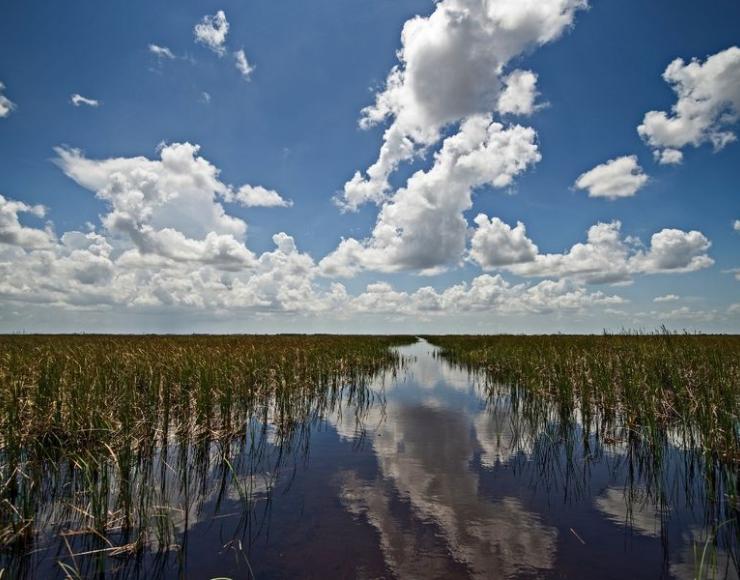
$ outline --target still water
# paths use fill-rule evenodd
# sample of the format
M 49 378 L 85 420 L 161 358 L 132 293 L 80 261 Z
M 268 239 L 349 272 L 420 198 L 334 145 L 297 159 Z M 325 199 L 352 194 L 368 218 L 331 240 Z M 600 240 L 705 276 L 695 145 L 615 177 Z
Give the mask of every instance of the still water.
M 427 342 L 399 349 L 407 361 L 401 370 L 373 383 L 369 392 L 316 414 L 287 439 L 265 422 L 252 422 L 238 453 L 240 459 L 222 466 L 213 447 L 172 452 L 172 457 L 159 457 L 152 482 L 171 498 L 160 533 L 172 544 L 168 550 L 145 550 L 132 557 L 106 554 L 86 563 L 74 543 L 52 543 L 30 555 L 16 571 L 31 577 L 60 577 L 74 568 L 84 577 L 245 578 L 688 578 L 703 577 L 737 578 L 737 538 L 736 515 L 722 498 L 708 498 L 702 464 L 668 441 L 660 457 L 644 457 L 623 443 L 582 436 L 577 415 L 565 432 L 554 413 L 552 420 L 534 430 L 507 389 L 493 392 L 468 371 L 450 366 Z M 202 465 L 194 473 L 178 470 L 177 465 Z

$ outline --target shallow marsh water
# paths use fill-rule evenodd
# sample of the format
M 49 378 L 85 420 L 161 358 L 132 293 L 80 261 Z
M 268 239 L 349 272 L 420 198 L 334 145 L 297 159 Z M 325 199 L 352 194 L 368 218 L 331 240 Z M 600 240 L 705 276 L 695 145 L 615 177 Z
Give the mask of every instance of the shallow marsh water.
M 408 361 L 396 375 L 388 374 L 360 396 L 356 392 L 297 426 L 289 435 L 275 431 L 270 420 L 249 422 L 240 441 L 194 445 L 175 442 L 138 469 L 141 485 L 157 490 L 146 502 L 160 542 L 170 549 L 145 548 L 132 555 L 90 550 L 89 539 L 73 535 L 60 539 L 51 536 L 24 556 L 3 557 L 2 565 L 13 575 L 40 578 L 78 574 L 82 577 L 173 578 L 651 578 L 737 577 L 737 517 L 725 496 L 712 499 L 706 487 L 706 466 L 669 437 L 659 457 L 642 454 L 624 442 L 584 437 L 577 412 L 565 428 L 554 409 L 543 424 L 530 421 L 510 388 L 487 389 L 482 378 L 447 363 L 428 342 L 398 349 Z M 59 515 L 61 502 L 49 497 L 47 509 Z

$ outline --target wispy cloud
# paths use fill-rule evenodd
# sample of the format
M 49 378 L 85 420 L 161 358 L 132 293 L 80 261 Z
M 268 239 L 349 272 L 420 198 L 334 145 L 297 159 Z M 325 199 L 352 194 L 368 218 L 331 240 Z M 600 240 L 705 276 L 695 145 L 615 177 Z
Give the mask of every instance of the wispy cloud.
M 245 50 L 241 49 L 233 53 L 235 60 L 235 65 L 245 80 L 250 80 L 252 72 L 255 70 L 255 67 L 250 64 L 247 59 L 244 51 Z
M 97 107 L 100 105 L 100 101 L 90 98 L 85 97 L 76 93 L 71 95 L 70 102 L 76 107 L 83 105 L 93 107 Z
M 175 55 L 173 53 L 168 47 L 161 46 L 154 44 L 149 44 L 148 48 L 150 52 L 156 56 L 161 59 L 175 59 Z

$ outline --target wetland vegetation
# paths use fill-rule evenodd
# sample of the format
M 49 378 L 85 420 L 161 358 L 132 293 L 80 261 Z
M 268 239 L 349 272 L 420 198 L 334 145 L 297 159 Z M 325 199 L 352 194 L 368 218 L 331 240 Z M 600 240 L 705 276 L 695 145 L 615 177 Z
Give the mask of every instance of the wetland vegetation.
M 219 481 L 222 495 L 230 489 L 248 503 L 253 486 L 254 464 L 268 461 L 262 454 L 268 442 L 286 452 L 307 438 L 307 426 L 342 401 L 350 408 L 367 406 L 367 384 L 376 374 L 396 368 L 401 358 L 387 347 L 415 341 L 409 337 L 248 336 L 69 336 L 5 336 L 0 341 L 0 537 L 4 550 L 2 561 L 13 577 L 33 568 L 33 550 L 56 538 L 65 551 L 59 554 L 59 565 L 66 575 L 79 576 L 107 569 L 105 557 L 134 556 L 145 548 L 166 552 L 176 546 L 177 527 L 187 527 L 206 486 Z M 280 465 L 283 453 L 276 454 L 260 473 L 275 474 Z
M 611 534 L 619 524 L 636 533 L 634 552 L 646 549 L 648 564 L 636 558 L 632 577 L 650 577 L 657 568 L 665 577 L 737 577 L 738 400 L 740 381 L 740 337 L 666 334 L 591 336 L 431 336 L 420 342 L 409 336 L 0 336 L 0 568 L 7 577 L 190 577 L 199 570 L 250 577 L 301 575 L 308 550 L 323 550 L 334 541 L 310 533 L 311 525 L 349 535 L 345 559 L 332 548 L 326 560 L 339 558 L 332 573 L 413 576 L 410 552 L 432 554 L 425 528 L 434 525 L 445 544 L 428 564 L 429 577 L 546 576 L 571 565 L 573 577 L 595 574 L 601 561 L 623 566 L 617 539 L 615 553 L 599 553 L 589 534 Z M 218 548 L 217 562 L 197 555 L 211 541 Z M 578 524 L 571 521 L 577 505 L 584 509 Z M 552 498 L 568 510 L 556 517 Z M 663 563 L 651 553 L 662 549 Z M 649 548 L 657 537 L 663 548 Z M 311 564 L 328 565 L 318 556 Z

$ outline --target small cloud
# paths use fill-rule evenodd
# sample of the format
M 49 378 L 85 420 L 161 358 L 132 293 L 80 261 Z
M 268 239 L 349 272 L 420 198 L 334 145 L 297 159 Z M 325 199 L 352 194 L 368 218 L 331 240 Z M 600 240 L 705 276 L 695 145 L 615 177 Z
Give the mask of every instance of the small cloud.
M 604 197 L 611 200 L 623 197 L 633 197 L 637 191 L 645 185 L 648 180 L 638 162 L 636 154 L 617 158 L 607 161 L 580 175 L 574 184 L 577 189 L 588 190 L 590 197 Z
M 652 302 L 659 303 L 672 302 L 680 299 L 681 298 L 677 295 L 673 294 L 666 294 L 668 295 L 659 296 L 654 298 Z
M 290 200 L 285 200 L 278 192 L 259 186 L 243 185 L 236 192 L 232 191 L 225 195 L 225 200 L 229 202 L 235 202 L 246 207 L 291 207 L 294 203 Z
M 660 150 L 655 150 L 654 153 L 655 160 L 662 165 L 677 165 L 682 163 L 683 159 L 683 154 L 681 150 L 670 148 Z
M 734 231 L 739 232 L 740 232 L 740 219 L 736 219 L 733 224 L 733 227 Z
M 235 65 L 245 80 L 250 80 L 251 75 L 255 68 L 254 66 L 249 63 L 246 57 L 244 50 L 241 49 L 233 53 L 235 60 Z
M 223 10 L 219 10 L 215 15 L 207 15 L 202 18 L 201 22 L 194 27 L 194 34 L 196 42 L 203 44 L 220 56 L 225 55 L 225 43 L 229 28 L 229 24 L 226 18 Z
M 5 96 L 2 93 L 5 87 L 5 85 L 0 81 L 0 118 L 4 118 L 8 116 L 17 106 Z
M 98 100 L 84 97 L 82 95 L 74 93 L 76 94 L 71 95 L 70 102 L 76 107 L 80 107 L 78 106 L 84 105 L 92 107 L 97 107 L 101 104 Z
M 175 59 L 175 56 L 172 52 L 168 47 L 161 46 L 154 44 L 148 44 L 149 51 L 157 57 L 161 59 Z
M 201 95 L 200 101 L 206 105 L 210 104 L 211 100 L 211 96 L 208 92 L 204 91 L 203 91 Z

